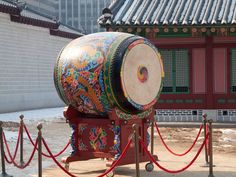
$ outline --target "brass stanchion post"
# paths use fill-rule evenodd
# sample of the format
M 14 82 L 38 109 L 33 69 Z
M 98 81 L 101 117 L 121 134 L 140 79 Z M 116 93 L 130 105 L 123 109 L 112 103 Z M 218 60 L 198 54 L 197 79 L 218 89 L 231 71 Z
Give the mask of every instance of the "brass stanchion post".
M 20 115 L 20 163 L 22 167 L 24 165 L 23 154 L 23 128 L 24 124 L 23 120 L 24 116 L 22 115 Z
M 208 144 L 206 142 L 204 148 L 205 146 L 205 164 L 201 167 L 209 167 L 208 152 L 208 146 L 207 148 Z M 204 114 L 203 117 L 204 131 L 204 137 L 206 140 L 207 136 L 206 138 L 207 132 L 207 122 L 208 124 L 207 118 L 207 114 Z
M 209 122 L 209 173 L 208 177 L 214 177 L 213 172 L 213 146 L 212 141 L 213 143 L 213 137 L 212 124 L 213 120 L 211 119 L 207 122 Z
M 42 128 L 42 124 L 38 124 L 37 128 L 38 130 L 38 177 L 42 177 L 42 130 L 41 132 Z
M 4 154 L 5 154 L 4 150 L 3 137 L 3 130 L 2 125 L 3 127 L 3 123 L 4 122 L 0 121 L 0 142 L 1 154 L 1 158 L 2 172 L 0 175 L 0 177 L 12 177 L 12 176 L 7 174 L 6 172 L 5 165 L 5 159 Z
M 133 127 L 134 134 L 135 148 L 135 154 L 136 168 L 136 177 L 140 177 L 139 161 L 139 141 L 138 128 L 136 124 L 133 124 L 132 129 Z
M 155 120 L 152 120 L 151 123 L 151 154 L 154 155 L 154 124 Z

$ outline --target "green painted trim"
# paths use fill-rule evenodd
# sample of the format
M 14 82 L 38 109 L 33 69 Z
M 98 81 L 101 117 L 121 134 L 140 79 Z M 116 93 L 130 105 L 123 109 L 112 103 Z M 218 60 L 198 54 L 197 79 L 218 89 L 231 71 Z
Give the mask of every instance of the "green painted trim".
M 167 32 L 169 33 L 164 32 L 161 32 L 157 33 L 157 38 L 166 38 L 181 37 L 192 37 L 192 34 L 190 33 L 181 33 Z
M 146 36 L 146 32 L 145 31 L 141 31 L 139 34 L 140 36 L 145 37 Z
M 188 91 L 184 93 L 190 93 L 190 88 L 189 90 L 190 84 L 189 80 L 190 82 L 190 71 L 191 73 L 190 68 L 189 59 L 190 61 L 189 56 L 189 50 L 187 49 L 183 49 L 186 50 L 187 57 L 186 55 L 187 59 L 187 70 L 188 68 L 187 81 Z
M 231 93 L 236 93 L 236 91 L 233 91 L 233 85 L 234 87 L 233 82 L 233 57 L 234 57 L 236 61 L 236 48 L 231 48 L 230 53 L 231 51 L 230 62 L 230 66 L 231 66 L 230 70 L 231 78 L 230 76 L 231 84 L 231 89 L 230 87 Z
M 107 53 L 107 57 L 105 61 L 104 62 L 103 68 L 104 74 L 103 76 L 104 80 L 105 91 L 107 95 L 108 99 L 113 106 L 115 105 L 115 101 L 114 94 L 112 93 L 110 81 L 110 76 L 109 78 L 110 72 L 109 73 L 110 68 L 110 64 L 115 52 L 116 52 L 116 48 L 120 43 L 119 39 L 116 39 L 115 42 L 113 42 L 110 46 L 110 47 Z
M 172 71 L 173 85 L 173 93 L 176 93 L 176 50 L 172 50 L 172 58 L 173 56 L 172 63 Z
M 159 28 L 160 32 L 156 33 L 156 38 L 161 38 L 182 37 L 192 37 L 191 29 L 194 28 L 200 29 L 202 28 L 206 28 L 208 31 L 209 32 L 202 32 L 200 36 L 204 37 L 207 36 L 217 36 L 217 32 L 213 32 L 209 31 L 212 28 L 216 28 L 217 29 L 221 28 L 225 28 L 229 31 L 228 35 L 234 37 L 232 36 L 236 36 L 236 32 L 230 32 L 230 28 L 232 27 L 236 27 L 232 24 L 233 25 L 228 24 L 228 25 L 223 24 L 213 25 L 196 25 L 192 26 L 190 25 L 186 26 L 182 25 L 174 26 L 173 25 L 167 26 L 149 25 L 147 26 L 142 25 L 136 26 L 138 25 L 127 25 L 117 26 L 113 24 L 114 25 L 108 26 L 110 27 L 114 30 L 121 28 L 123 29 L 123 32 L 130 33 L 136 35 L 143 36 L 141 37 L 146 37 L 146 33 L 145 29 L 149 28 L 150 29 Z M 142 30 L 141 32 L 137 34 L 136 28 L 141 28 Z M 182 31 L 183 27 L 187 28 L 188 30 L 188 32 L 184 32 Z M 132 28 L 133 31 L 131 32 L 127 32 L 128 28 Z M 169 32 L 164 32 L 164 28 L 168 28 L 169 30 Z M 178 32 L 173 32 L 174 27 L 178 29 Z
M 114 56 L 116 52 L 117 47 L 120 45 L 123 40 L 133 35 L 127 34 L 123 34 L 119 36 L 117 36 L 117 37 L 112 43 L 107 53 L 107 56 L 106 61 L 105 61 L 103 66 L 104 76 L 103 75 L 105 90 L 106 94 L 109 101 L 113 106 L 116 106 L 123 111 L 126 112 L 118 102 L 115 95 L 114 94 L 113 90 L 112 90 L 110 74 L 111 72 L 110 70 L 111 64 L 113 61 Z
M 135 115 L 123 112 L 121 110 L 117 109 L 115 109 L 116 115 L 121 119 L 127 120 L 134 119 L 137 117 L 140 119 L 143 119 L 147 117 L 152 113 L 153 109 L 152 107 L 147 110 L 141 113 Z
M 236 32 L 233 33 L 231 32 L 230 31 L 229 36 L 234 37 L 236 36 Z

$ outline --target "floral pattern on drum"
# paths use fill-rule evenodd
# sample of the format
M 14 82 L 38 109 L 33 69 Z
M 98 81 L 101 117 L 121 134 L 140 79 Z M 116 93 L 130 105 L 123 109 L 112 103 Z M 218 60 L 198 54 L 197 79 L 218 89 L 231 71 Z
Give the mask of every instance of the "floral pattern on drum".
M 130 34 L 115 32 L 104 32 L 102 33 L 97 33 L 84 36 L 70 42 L 60 53 L 54 69 L 54 78 L 55 86 L 60 97 L 68 106 L 71 106 L 81 113 L 95 115 L 107 116 L 112 109 L 117 108 L 124 113 L 131 114 L 137 114 L 146 111 L 156 103 L 159 92 L 156 98 L 154 94 L 153 99 L 148 100 L 146 105 L 142 103 L 145 102 L 145 97 L 142 98 L 142 101 L 133 99 L 129 96 L 134 92 L 126 92 L 126 85 L 121 82 L 124 78 L 122 73 L 124 72 L 122 67 L 124 62 L 130 60 L 127 55 L 135 45 L 144 44 L 152 51 L 157 52 L 154 46 L 144 38 Z M 140 84 L 144 83 L 148 80 L 149 82 L 149 68 L 141 63 L 139 72 L 133 77 L 138 77 Z M 132 71 L 132 67 L 127 67 L 126 71 Z M 156 94 L 159 88 L 159 86 L 154 90 Z M 153 59 L 157 59 L 161 57 L 157 55 Z M 157 74 L 158 78 L 161 74 Z

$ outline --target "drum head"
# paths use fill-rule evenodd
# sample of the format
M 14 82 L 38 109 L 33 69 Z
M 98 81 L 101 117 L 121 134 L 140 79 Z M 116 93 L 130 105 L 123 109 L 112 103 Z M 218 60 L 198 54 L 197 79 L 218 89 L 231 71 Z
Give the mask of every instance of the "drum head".
M 138 40 L 140 41 L 136 41 L 129 46 L 129 50 L 126 53 L 122 65 L 121 78 L 122 84 L 122 88 L 125 95 L 128 99 L 130 103 L 138 109 L 141 110 L 147 109 L 156 103 L 158 95 L 159 95 L 162 83 L 163 71 L 162 61 L 155 47 L 151 44 L 143 40 Z

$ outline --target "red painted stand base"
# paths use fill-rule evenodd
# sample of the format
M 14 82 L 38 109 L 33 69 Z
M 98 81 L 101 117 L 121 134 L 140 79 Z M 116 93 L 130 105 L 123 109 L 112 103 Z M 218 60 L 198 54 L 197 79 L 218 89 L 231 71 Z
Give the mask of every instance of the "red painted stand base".
M 91 159 L 100 158 L 107 159 L 107 164 L 108 168 L 119 156 L 127 144 L 129 140 L 133 136 L 133 132 L 132 125 L 135 124 L 139 127 L 139 135 L 147 145 L 150 141 L 150 135 L 148 134 L 148 130 L 150 123 L 154 117 L 154 112 L 151 112 L 147 117 L 141 118 L 134 117 L 128 120 L 122 119 L 118 117 L 115 110 L 111 111 L 111 113 L 107 116 L 91 116 L 82 114 L 77 111 L 72 107 L 68 107 L 64 112 L 64 115 L 69 123 L 73 130 L 72 137 L 72 147 L 73 151 L 71 155 L 67 157 L 62 157 L 62 162 L 67 164 L 71 162 L 87 160 Z M 119 165 L 123 165 L 135 163 L 135 148 L 133 143 L 130 147 L 125 157 L 121 161 Z M 149 161 L 143 150 L 139 147 L 140 151 L 139 154 L 140 162 L 147 162 Z

